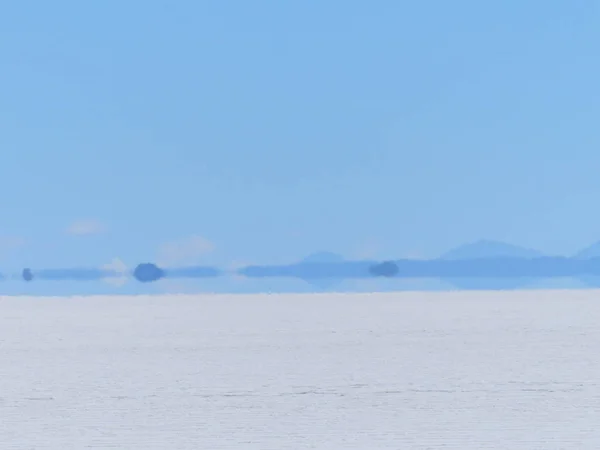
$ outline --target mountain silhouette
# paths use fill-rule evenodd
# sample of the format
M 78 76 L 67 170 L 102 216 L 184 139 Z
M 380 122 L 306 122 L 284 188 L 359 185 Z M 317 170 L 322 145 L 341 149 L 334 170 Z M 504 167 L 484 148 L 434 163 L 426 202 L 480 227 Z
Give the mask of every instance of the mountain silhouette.
M 334 253 L 325 251 L 321 251 L 312 254 L 302 259 L 301 263 L 311 263 L 309 264 L 316 263 L 320 264 L 323 263 L 339 263 L 344 261 L 344 259 L 341 255 Z
M 531 259 L 543 256 L 542 252 L 498 241 L 490 240 L 480 240 L 475 242 L 463 245 L 449 251 L 442 255 L 439 260 L 474 260 L 486 258 L 502 259 L 503 258 L 514 258 Z M 533 279 L 525 278 L 456 278 L 448 279 L 446 282 L 459 289 L 468 290 L 511 290 L 520 288 L 534 281 Z
M 577 253 L 574 257 L 574 258 L 581 259 L 587 259 L 596 258 L 600 257 L 600 241 L 597 242 L 585 248 Z
M 600 241 L 599 241 L 591 245 L 578 252 L 573 258 L 578 259 L 591 259 L 600 257 Z M 586 285 L 590 287 L 600 287 L 600 277 L 592 275 L 581 275 L 576 277 L 580 281 Z
M 344 262 L 344 257 L 336 253 L 325 251 L 321 251 L 312 254 L 302 259 L 301 264 L 332 264 Z M 327 291 L 338 285 L 343 279 L 329 278 L 306 278 L 303 280 L 315 288 L 322 291 Z
M 519 258 L 534 258 L 544 256 L 541 252 L 531 249 L 510 244 L 499 241 L 489 240 L 480 240 L 475 242 L 459 246 L 443 254 L 439 259 L 450 260 L 489 258 L 498 258 L 502 257 Z

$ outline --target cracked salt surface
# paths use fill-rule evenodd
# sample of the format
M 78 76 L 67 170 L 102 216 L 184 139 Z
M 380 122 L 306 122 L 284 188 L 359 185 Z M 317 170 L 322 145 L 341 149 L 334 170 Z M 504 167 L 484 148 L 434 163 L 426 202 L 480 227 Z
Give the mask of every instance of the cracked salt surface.
M 0 303 L 0 449 L 169 449 L 345 450 L 406 449 L 554 449 L 600 449 L 600 297 L 598 291 L 533 291 L 504 293 L 419 293 L 373 294 L 39 298 L 2 297 Z

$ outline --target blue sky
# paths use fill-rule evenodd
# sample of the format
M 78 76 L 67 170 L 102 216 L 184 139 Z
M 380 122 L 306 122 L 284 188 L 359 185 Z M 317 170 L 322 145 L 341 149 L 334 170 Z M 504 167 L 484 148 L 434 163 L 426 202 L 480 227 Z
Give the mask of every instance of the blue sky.
M 6 273 L 31 264 L 42 267 L 98 266 L 118 257 L 128 265 L 143 261 L 195 262 L 221 265 L 292 262 L 314 251 L 329 250 L 350 257 L 434 257 L 458 245 L 482 238 L 502 240 L 552 253 L 570 254 L 600 239 L 600 182 L 600 83 L 600 8 L 596 1 L 375 1 L 165 1 L 89 2 L 57 0 L 38 4 L 8 2 L 0 8 L 0 124 L 2 207 L 0 266 Z

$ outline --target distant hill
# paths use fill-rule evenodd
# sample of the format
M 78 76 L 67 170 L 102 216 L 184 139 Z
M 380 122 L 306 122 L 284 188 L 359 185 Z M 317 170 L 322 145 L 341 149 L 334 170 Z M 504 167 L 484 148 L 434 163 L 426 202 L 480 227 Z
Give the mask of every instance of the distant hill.
M 585 259 L 600 258 L 600 241 L 585 248 L 576 254 L 573 258 L 578 259 Z M 599 288 L 600 286 L 600 277 L 592 275 L 582 275 L 577 277 L 578 280 L 582 282 L 586 286 L 590 287 Z
M 321 251 L 312 254 L 304 258 L 300 263 L 313 264 L 341 263 L 345 260 L 342 256 L 332 252 L 325 251 Z M 328 279 L 325 278 L 321 279 L 310 279 L 304 280 L 307 282 L 314 288 L 320 291 L 327 291 L 332 289 L 338 285 L 342 280 L 332 278 Z
M 579 252 L 574 256 L 574 258 L 581 259 L 596 258 L 600 257 L 600 241 L 599 241 L 585 248 Z
M 310 255 L 306 257 L 302 260 L 302 263 L 338 263 L 344 261 L 344 258 L 340 255 L 330 252 L 324 251 L 320 251 L 322 252 L 317 252 Z
M 536 258 L 544 255 L 540 252 L 535 250 L 517 246 L 498 241 L 490 240 L 481 240 L 460 246 L 442 255 L 439 259 L 446 260 L 455 260 L 489 258 Z M 470 290 L 509 290 L 523 288 L 534 280 L 523 278 L 454 278 L 443 281 L 459 289 Z
M 480 240 L 475 242 L 463 245 L 451 250 L 440 257 L 440 259 L 449 260 L 470 259 L 503 257 L 522 258 L 534 258 L 544 256 L 540 251 L 517 246 L 498 241 L 490 240 Z

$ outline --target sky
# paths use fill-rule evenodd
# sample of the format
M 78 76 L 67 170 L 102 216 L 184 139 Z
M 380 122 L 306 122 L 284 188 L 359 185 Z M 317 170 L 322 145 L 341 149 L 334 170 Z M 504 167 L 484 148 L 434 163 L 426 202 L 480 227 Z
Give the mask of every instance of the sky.
M 0 7 L 0 175 L 2 218 L 0 225 L 0 270 L 7 273 L 26 267 L 101 266 L 117 259 L 128 267 L 150 260 L 170 265 L 211 264 L 225 267 L 295 262 L 316 251 L 330 251 L 352 258 L 435 257 L 461 244 L 480 239 L 495 239 L 553 254 L 570 255 L 600 239 L 600 182 L 600 134 L 597 127 L 600 114 L 600 4 L 590 0 L 545 0 L 486 2 L 471 0 L 410 2 L 394 0 L 244 1 L 116 1 L 90 2 L 55 0 L 51 2 L 8 2 Z M 2 291 L 58 292 L 59 287 L 2 287 Z M 166 285 L 160 289 L 185 289 L 180 285 Z M 137 289 L 130 285 L 105 289 Z

